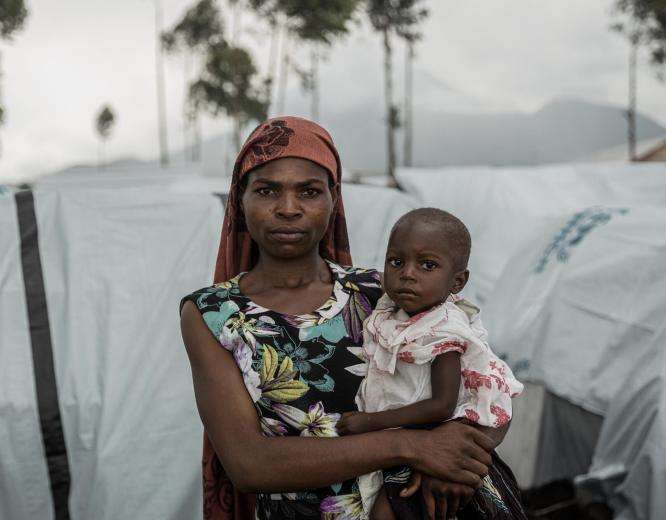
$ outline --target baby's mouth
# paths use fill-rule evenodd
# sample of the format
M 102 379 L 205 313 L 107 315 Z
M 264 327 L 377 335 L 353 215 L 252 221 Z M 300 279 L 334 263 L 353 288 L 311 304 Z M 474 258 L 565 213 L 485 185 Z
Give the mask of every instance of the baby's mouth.
M 418 296 L 418 295 L 414 290 L 406 288 L 396 289 L 395 294 L 401 297 L 402 298 L 413 298 Z

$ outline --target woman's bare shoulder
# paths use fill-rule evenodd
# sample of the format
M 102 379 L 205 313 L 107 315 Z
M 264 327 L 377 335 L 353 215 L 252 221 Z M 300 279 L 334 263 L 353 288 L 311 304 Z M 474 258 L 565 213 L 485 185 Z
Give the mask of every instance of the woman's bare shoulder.
M 186 301 L 182 306 L 180 319 L 181 333 L 185 347 L 191 362 L 193 365 L 198 364 L 204 365 L 212 363 L 219 363 L 219 360 L 228 356 L 228 353 L 221 347 L 219 342 L 212 334 L 195 303 L 191 301 Z

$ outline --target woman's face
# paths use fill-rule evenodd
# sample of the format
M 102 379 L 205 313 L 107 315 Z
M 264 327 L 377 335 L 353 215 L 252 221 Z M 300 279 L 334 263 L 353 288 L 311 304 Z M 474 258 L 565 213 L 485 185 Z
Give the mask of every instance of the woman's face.
M 325 169 L 308 160 L 296 158 L 283 158 L 271 161 L 249 173 L 246 186 L 241 196 L 241 206 L 248 230 L 252 238 L 258 245 L 261 253 L 280 258 L 295 258 L 307 255 L 318 249 L 319 243 L 326 231 L 336 202 L 329 186 L 329 175 Z

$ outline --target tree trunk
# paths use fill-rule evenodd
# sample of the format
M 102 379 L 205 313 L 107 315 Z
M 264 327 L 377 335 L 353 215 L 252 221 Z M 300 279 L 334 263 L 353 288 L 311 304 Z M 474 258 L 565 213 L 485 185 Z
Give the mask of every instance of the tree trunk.
M 242 15 L 243 9 L 242 0 L 234 0 L 233 5 L 233 11 L 232 16 L 233 24 L 231 32 L 231 46 L 238 46 L 242 30 Z M 237 112 L 233 117 L 234 139 L 234 144 L 236 152 L 240 149 L 240 137 L 242 124 L 241 121 L 241 115 Z
M 4 125 L 5 112 L 4 105 L 3 107 L 2 100 L 2 87 L 1 82 L 0 84 L 0 126 Z M 3 74 L 2 73 L 2 54 L 0 51 L 0 82 L 2 81 Z M 2 141 L 0 138 L 0 158 L 2 155 Z
M 185 56 L 185 78 L 186 96 L 184 108 L 184 116 L 186 123 L 186 146 L 187 152 L 186 159 L 192 162 L 200 162 L 202 154 L 201 129 L 201 114 L 200 109 L 197 104 L 189 101 L 189 86 L 194 79 L 192 72 L 193 58 L 188 52 Z
M 241 147 L 241 140 L 242 126 L 240 120 L 240 114 L 235 114 L 233 118 L 234 123 L 233 130 L 233 145 L 237 154 Z
M 277 64 L 278 51 L 280 43 L 281 30 L 281 26 L 277 21 L 271 28 L 271 33 L 266 76 L 269 81 L 268 96 L 268 102 L 267 113 L 270 114 L 271 107 L 273 106 L 273 93 L 275 89 L 276 72 Z
M 319 120 L 319 83 L 318 70 L 319 58 L 317 44 L 313 44 L 311 51 L 311 112 L 311 118 L 314 122 Z
M 156 81 L 158 113 L 158 137 L 160 156 L 160 163 L 163 168 L 167 167 L 169 162 L 168 153 L 168 142 L 166 112 L 165 90 L 164 77 L 163 52 L 161 39 L 162 29 L 162 13 L 160 0 L 156 0 L 155 5 L 155 42 L 156 50 Z
M 405 71 L 405 88 L 404 111 L 404 138 L 403 163 L 407 168 L 412 166 L 413 127 L 413 72 L 414 50 L 414 41 L 407 41 Z
M 290 47 L 291 39 L 286 28 L 283 36 L 283 40 L 281 52 L 282 56 L 279 74 L 279 80 L 277 98 L 278 96 L 276 110 L 278 115 L 284 115 L 286 96 L 286 92 L 288 81 L 288 76 L 290 65 Z
M 630 39 L 629 72 L 628 97 L 628 108 L 627 112 L 628 132 L 628 152 L 629 160 L 633 162 L 637 160 L 636 147 L 636 116 L 637 94 L 637 87 L 636 70 L 637 62 L 638 40 L 637 36 L 632 35 Z
M 106 144 L 106 140 L 102 137 L 100 140 L 98 147 L 98 171 L 103 171 L 106 166 L 105 148 Z
M 242 30 L 242 14 L 243 8 L 241 0 L 234 0 L 229 2 L 230 4 L 231 12 L 230 23 L 231 25 L 229 33 L 230 35 L 230 42 L 232 46 L 236 46 L 240 37 Z
M 396 109 L 393 103 L 392 64 L 392 52 L 389 29 L 387 28 L 383 30 L 384 56 L 384 71 L 385 91 L 386 113 L 387 119 L 386 123 L 387 127 L 387 172 L 389 185 L 393 186 L 397 186 L 397 181 L 395 175 L 395 166 L 396 162 L 395 153 L 395 135 Z
M 193 120 L 193 109 L 188 102 L 189 87 L 191 74 L 192 58 L 190 53 L 186 52 L 184 56 L 183 69 L 184 91 L 185 93 L 183 101 L 182 113 L 183 123 L 183 147 L 185 158 L 185 162 L 193 161 L 193 143 L 191 139 Z
M 201 119 L 198 107 L 194 109 L 192 121 L 192 162 L 200 162 L 202 155 L 201 123 Z

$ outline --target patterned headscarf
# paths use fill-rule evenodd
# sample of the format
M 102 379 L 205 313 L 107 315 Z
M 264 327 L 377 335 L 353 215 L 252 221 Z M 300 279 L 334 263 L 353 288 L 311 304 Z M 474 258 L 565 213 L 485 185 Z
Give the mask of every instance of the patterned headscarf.
M 257 247 L 247 230 L 240 206 L 242 179 L 253 169 L 275 159 L 288 157 L 307 159 L 326 169 L 330 176 L 337 196 L 337 202 L 325 234 L 320 243 L 320 253 L 323 257 L 343 265 L 352 265 L 340 187 L 342 170 L 338 153 L 328 132 L 314 122 L 296 117 L 281 117 L 268 120 L 257 127 L 251 134 L 243 146 L 236 160 L 226 208 L 214 278 L 215 283 L 225 281 L 253 267 L 258 257 Z M 255 496 L 238 492 L 225 473 L 207 434 L 204 433 L 203 457 L 202 461 L 203 471 L 204 518 L 208 520 L 244 520 L 254 518 Z

